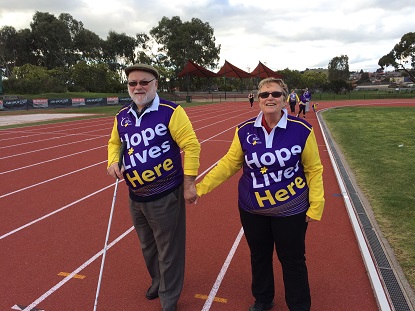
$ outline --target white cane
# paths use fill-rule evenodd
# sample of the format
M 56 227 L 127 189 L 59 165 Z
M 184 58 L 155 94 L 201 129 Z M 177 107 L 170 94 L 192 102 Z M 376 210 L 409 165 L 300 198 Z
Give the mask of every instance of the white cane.
M 100 288 L 102 277 L 104 265 L 106 254 L 108 242 L 112 220 L 114 209 L 116 198 L 117 191 L 119 180 L 117 177 L 116 180 L 111 209 L 108 224 L 105 242 L 104 246 L 102 259 L 99 277 L 97 287 L 95 299 L 94 306 L 93 310 L 96 311 L 98 303 L 98 299 Z M 123 155 L 126 148 L 126 141 L 123 141 L 120 150 L 119 160 L 118 165 L 119 169 L 121 169 L 123 162 Z

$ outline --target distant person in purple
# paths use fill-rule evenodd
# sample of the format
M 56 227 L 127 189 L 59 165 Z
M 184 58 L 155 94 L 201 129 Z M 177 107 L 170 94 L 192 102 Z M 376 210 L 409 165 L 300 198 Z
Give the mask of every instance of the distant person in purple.
M 306 106 L 308 102 L 307 99 L 306 95 L 305 97 L 306 91 L 304 90 L 300 96 L 299 99 L 300 99 L 299 104 L 299 111 L 297 115 L 298 118 L 302 112 L 304 119 L 306 116 Z
M 291 113 L 295 113 L 295 107 L 298 102 L 299 102 L 299 98 L 294 89 L 293 89 L 287 98 L 287 102 L 289 103 Z
M 304 92 L 304 96 L 307 102 L 310 102 L 311 101 L 311 97 L 312 97 L 311 93 L 308 88 L 305 88 Z

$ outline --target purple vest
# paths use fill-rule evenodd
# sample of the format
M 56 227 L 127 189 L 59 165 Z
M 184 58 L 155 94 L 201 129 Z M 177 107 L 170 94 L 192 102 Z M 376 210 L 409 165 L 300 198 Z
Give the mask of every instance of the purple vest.
M 130 190 L 130 196 L 133 200 L 140 201 L 151 201 L 175 189 L 182 183 L 184 179 L 180 149 L 172 137 L 168 128 L 170 120 L 177 104 L 160 99 L 160 104 L 157 111 L 151 111 L 147 112 L 142 115 L 140 125 L 136 127 L 136 116 L 129 110 L 130 106 L 127 106 L 120 110 L 117 116 L 118 125 L 117 129 L 121 140 L 127 142 L 127 147 L 123 157 L 125 170 L 124 173 L 124 178 Z
M 243 173 L 240 179 L 238 188 L 239 195 L 238 202 L 240 207 L 248 212 L 270 216 L 283 217 L 298 214 L 307 210 L 309 206 L 308 194 L 309 190 L 301 162 L 301 155 L 308 137 L 311 131 L 311 125 L 302 120 L 294 119 L 289 115 L 286 128 L 276 128 L 272 142 L 272 146 L 266 146 L 266 139 L 263 127 L 254 127 L 255 119 L 249 120 L 239 126 L 238 134 L 244 155 Z

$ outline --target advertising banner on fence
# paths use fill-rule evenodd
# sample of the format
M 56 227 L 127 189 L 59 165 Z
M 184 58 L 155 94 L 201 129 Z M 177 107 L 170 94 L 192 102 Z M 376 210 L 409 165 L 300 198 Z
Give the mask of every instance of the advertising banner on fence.
M 90 106 L 120 105 L 125 105 L 131 103 L 131 97 L 117 97 L 113 97 L 95 98 L 76 98 L 46 99 L 39 98 L 37 99 L 4 99 L 0 102 L 0 109 L 5 110 L 9 109 L 12 110 L 26 109 L 51 108 L 81 107 Z
M 72 106 L 77 107 L 81 106 L 85 106 L 85 98 L 73 98 L 72 101 Z
M 66 98 L 64 99 L 49 99 L 48 103 L 50 108 L 68 107 L 72 106 L 71 99 Z
M 131 103 L 131 101 L 132 101 L 130 97 L 120 97 L 119 99 L 119 103 L 123 105 L 125 105 Z
M 85 101 L 86 106 L 101 106 L 106 105 L 106 98 L 86 98 Z
M 33 99 L 33 107 L 36 108 L 47 108 L 48 106 L 48 99 Z
M 34 106 L 32 106 L 33 101 L 32 100 L 24 99 L 18 99 L 16 100 L 4 100 L 3 103 L 3 107 L 7 109 L 28 109 Z
M 107 104 L 110 105 L 118 105 L 119 103 L 118 97 L 107 97 Z

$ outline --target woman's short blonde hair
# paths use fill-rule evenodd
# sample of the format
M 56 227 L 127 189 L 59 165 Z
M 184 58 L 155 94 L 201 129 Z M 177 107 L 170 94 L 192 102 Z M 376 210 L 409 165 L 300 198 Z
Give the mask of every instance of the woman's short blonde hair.
M 285 100 L 287 96 L 289 91 L 288 92 L 288 87 L 284 82 L 283 80 L 279 78 L 269 77 L 260 81 L 258 85 L 258 94 L 260 93 L 260 89 L 265 85 L 272 83 L 276 83 L 282 87 L 283 91 L 283 96 Z

